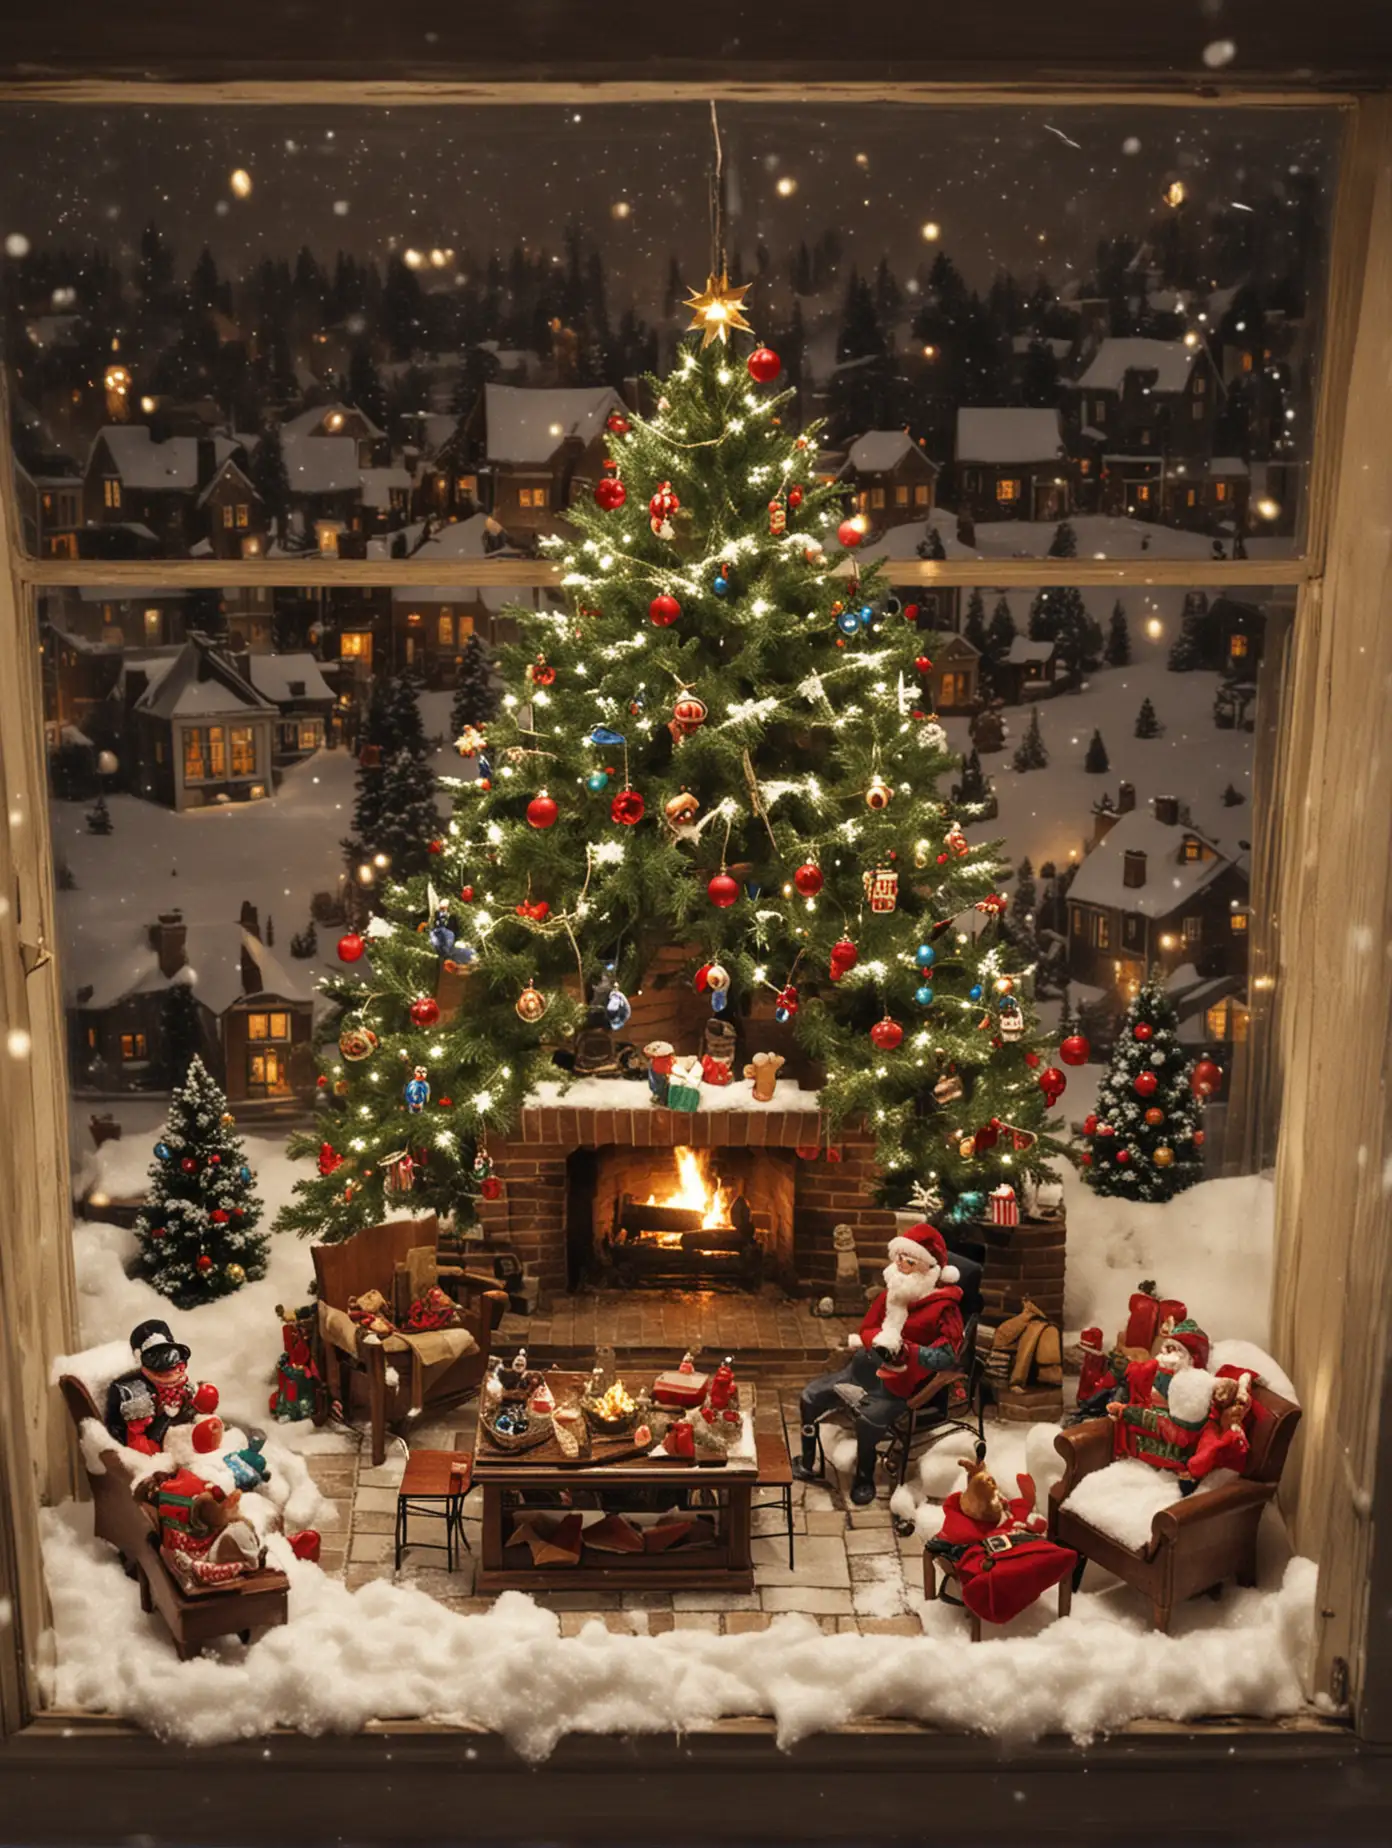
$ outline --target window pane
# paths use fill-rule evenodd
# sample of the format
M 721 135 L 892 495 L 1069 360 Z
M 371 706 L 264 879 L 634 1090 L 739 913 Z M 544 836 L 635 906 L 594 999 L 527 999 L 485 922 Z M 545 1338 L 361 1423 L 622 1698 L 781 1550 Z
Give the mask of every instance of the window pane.
M 129 110 L 11 106 L 0 112 L 0 207 L 25 248 L 4 267 L 5 319 L 27 542 L 39 556 L 221 556 L 272 561 L 277 550 L 384 559 L 410 552 L 427 527 L 493 516 L 490 544 L 528 551 L 596 481 L 609 394 L 670 356 L 708 262 L 708 111 L 687 103 L 597 107 L 200 109 Z M 1321 342 L 1326 253 L 1340 115 L 1334 109 L 994 108 L 722 104 L 732 267 L 747 282 L 752 323 L 780 351 L 802 423 L 824 416 L 827 462 L 872 516 L 980 557 L 1046 555 L 1065 520 L 1083 556 L 1274 557 L 1299 545 Z M 429 171 L 432 185 L 403 200 L 401 172 Z M 470 200 L 467 216 L 436 205 L 445 198 Z

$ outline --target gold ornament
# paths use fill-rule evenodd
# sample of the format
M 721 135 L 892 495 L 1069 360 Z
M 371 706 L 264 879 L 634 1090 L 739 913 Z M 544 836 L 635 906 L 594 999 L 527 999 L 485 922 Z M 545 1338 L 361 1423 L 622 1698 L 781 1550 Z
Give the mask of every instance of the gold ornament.
M 753 331 L 742 313 L 743 299 L 753 284 L 732 288 L 726 272 L 722 270 L 719 278 L 710 273 L 704 292 L 693 292 L 684 305 L 694 312 L 688 329 L 703 329 L 702 351 L 716 339 L 726 344 L 730 330 Z
M 1159 1167 L 1165 1168 L 1173 1164 L 1174 1158 L 1174 1150 L 1165 1144 L 1156 1148 L 1153 1154 L 1153 1162 Z
M 518 1016 L 525 1022 L 532 1024 L 538 1023 L 547 1010 L 548 1003 L 546 998 L 533 986 L 529 984 L 520 994 L 515 1005 Z
M 971 1159 L 975 1153 L 975 1143 L 974 1138 L 963 1138 L 959 1145 L 958 1152 L 962 1159 Z
M 882 776 L 875 774 L 865 793 L 865 800 L 868 807 L 875 811 L 881 811 L 888 806 L 892 798 L 892 789 Z
M 235 1117 L 230 1111 L 222 1113 L 220 1120 L 222 1127 L 231 1127 L 235 1122 Z
M 872 912 L 885 913 L 894 911 L 897 905 L 898 873 L 883 867 L 863 873 L 863 890 Z
M 232 1262 L 225 1266 L 225 1277 L 236 1288 L 246 1281 L 246 1273 L 244 1267 L 238 1263 Z

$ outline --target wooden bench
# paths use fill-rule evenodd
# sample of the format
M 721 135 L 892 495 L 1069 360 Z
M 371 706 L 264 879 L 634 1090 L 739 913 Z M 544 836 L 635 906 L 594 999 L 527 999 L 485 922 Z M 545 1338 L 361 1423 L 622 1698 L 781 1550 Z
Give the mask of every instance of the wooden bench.
M 287 1622 L 289 1580 L 283 1572 L 266 1566 L 227 1585 L 187 1590 L 176 1581 L 160 1555 L 154 1511 L 134 1497 L 135 1478 L 122 1448 L 104 1449 L 99 1473 L 88 1467 L 87 1478 L 94 1508 L 94 1532 L 118 1551 L 127 1575 L 139 1580 L 142 1611 L 158 1612 L 168 1629 L 180 1660 L 189 1659 L 215 1638 L 234 1634 L 248 1644 L 255 1630 Z M 90 1419 L 105 1429 L 87 1385 L 74 1375 L 62 1375 L 59 1386 L 80 1438 L 83 1425 Z

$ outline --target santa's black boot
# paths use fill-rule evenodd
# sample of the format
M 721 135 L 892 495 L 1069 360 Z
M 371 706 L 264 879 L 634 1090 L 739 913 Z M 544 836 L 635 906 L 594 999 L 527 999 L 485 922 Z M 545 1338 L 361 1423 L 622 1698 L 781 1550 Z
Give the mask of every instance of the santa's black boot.
M 849 1494 L 852 1504 L 856 1506 L 868 1506 L 876 1499 L 875 1472 L 878 1455 L 873 1437 L 868 1443 L 861 1442 L 858 1448 L 855 1474 Z
M 815 1423 L 804 1423 L 801 1428 L 801 1454 L 791 1460 L 792 1473 L 795 1479 L 805 1482 L 821 1482 L 824 1478 L 823 1472 L 818 1465 L 818 1449 L 817 1428 Z

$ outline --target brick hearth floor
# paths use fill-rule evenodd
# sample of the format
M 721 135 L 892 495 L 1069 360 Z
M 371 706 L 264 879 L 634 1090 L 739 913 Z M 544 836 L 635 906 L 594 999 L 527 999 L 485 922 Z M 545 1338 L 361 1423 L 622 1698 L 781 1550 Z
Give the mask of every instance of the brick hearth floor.
M 788 1569 L 786 1540 L 756 1537 L 778 1524 L 778 1513 L 759 1511 L 754 1516 L 755 1589 L 751 1593 L 567 1592 L 560 1574 L 556 1590 L 536 1597 L 559 1614 L 562 1634 L 575 1634 L 591 1620 L 615 1631 L 656 1633 L 677 1628 L 729 1634 L 765 1628 L 779 1612 L 802 1611 L 827 1631 L 920 1634 L 922 1602 L 922 1542 L 896 1536 L 888 1507 L 889 1483 L 882 1481 L 879 1499 L 868 1509 L 850 1509 L 842 1482 L 832 1474 L 826 1487 L 793 1484 L 796 1565 Z M 355 1588 L 373 1580 L 395 1578 L 427 1592 L 452 1610 L 473 1614 L 491 1609 L 493 1599 L 472 1597 L 473 1564 L 480 1542 L 477 1494 L 466 1505 L 465 1529 L 474 1550 L 453 1574 L 442 1569 L 440 1553 L 409 1548 L 398 1576 L 392 1568 L 396 1489 L 405 1462 L 402 1446 L 394 1442 L 383 1467 L 372 1469 L 364 1452 L 328 1454 L 307 1459 L 315 1480 L 335 1508 L 335 1519 L 322 1524 L 324 1568 Z M 454 1410 L 444 1422 L 413 1427 L 410 1439 L 415 1447 L 468 1448 L 473 1443 L 474 1418 L 468 1406 Z M 796 1430 L 796 1391 L 761 1386 L 756 1398 L 758 1429 L 779 1432 L 779 1397 L 791 1429 Z M 734 1320 L 722 1324 L 721 1341 L 712 1341 L 707 1323 L 705 1346 L 736 1345 Z M 541 1346 L 536 1319 L 530 1325 L 529 1353 Z M 422 1537 L 438 1538 L 438 1524 L 421 1523 Z M 684 1335 L 666 1337 L 668 1347 Z M 740 1312 L 732 1298 L 731 1318 Z

